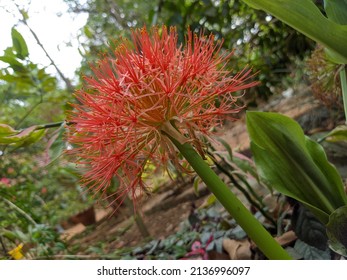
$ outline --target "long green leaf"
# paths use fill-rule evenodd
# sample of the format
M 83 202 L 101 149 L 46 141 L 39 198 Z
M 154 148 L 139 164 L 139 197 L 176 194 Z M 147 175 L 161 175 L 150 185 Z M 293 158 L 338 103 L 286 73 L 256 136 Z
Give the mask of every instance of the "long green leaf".
M 328 213 L 319 209 L 311 203 L 308 202 L 309 198 L 308 195 L 310 194 L 304 191 L 305 186 L 309 186 L 311 183 L 304 179 L 301 179 L 300 182 L 296 179 L 302 177 L 291 170 L 290 164 L 286 163 L 284 159 L 272 154 L 269 157 L 269 153 L 252 142 L 251 143 L 251 148 L 257 167 L 258 172 L 260 177 L 272 188 L 287 196 L 291 197 L 302 203 L 313 212 L 315 216 L 321 221 L 327 222 L 329 217 Z
M 329 19 L 330 19 L 337 23 L 342 24 L 347 24 L 347 0 L 324 0 L 324 8 L 327 15 Z
M 307 138 L 304 134 L 300 126 L 293 120 L 285 116 L 275 113 L 253 112 L 247 112 L 247 126 L 251 141 L 251 147 L 259 174 L 264 180 L 271 184 L 273 188 L 288 196 L 292 197 L 300 201 L 310 208 L 315 215 L 326 225 L 329 215 L 337 208 L 347 204 L 347 197 L 343 190 L 343 186 L 342 181 L 336 169 L 328 162 L 323 149 L 316 143 Z
M 328 160 L 323 147 L 316 142 L 307 137 L 306 138 L 306 147 L 309 153 L 315 164 L 319 169 L 326 179 L 330 187 L 325 190 L 331 200 L 333 205 L 338 205 L 342 203 L 347 204 L 347 199 L 346 194 L 344 190 L 343 183 L 339 174 L 337 170 Z
M 263 10 L 279 19 L 290 26 L 333 51 L 338 56 L 341 63 L 347 63 L 347 50 L 346 46 L 347 30 L 347 25 L 340 25 L 329 19 L 324 16 L 312 0 L 242 0 L 246 3 L 255 8 Z

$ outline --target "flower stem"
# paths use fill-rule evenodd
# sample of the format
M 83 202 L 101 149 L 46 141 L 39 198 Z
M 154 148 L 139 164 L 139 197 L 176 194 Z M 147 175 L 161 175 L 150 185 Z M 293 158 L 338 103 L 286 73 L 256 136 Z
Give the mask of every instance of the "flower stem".
M 169 135 L 171 140 L 181 153 L 187 160 L 195 171 L 205 183 L 209 189 L 216 197 L 219 201 L 238 223 L 245 231 L 267 258 L 277 260 L 287 260 L 292 259 L 289 254 L 285 251 L 263 226 L 249 211 L 235 195 L 199 155 L 189 143 L 182 144 L 174 138 Z
M 126 198 L 125 197 L 124 202 L 128 208 L 129 209 L 130 209 L 132 213 L 136 224 L 143 238 L 149 238 L 150 236 L 150 234 L 140 214 L 134 207 L 133 203 L 129 197 L 127 195 Z

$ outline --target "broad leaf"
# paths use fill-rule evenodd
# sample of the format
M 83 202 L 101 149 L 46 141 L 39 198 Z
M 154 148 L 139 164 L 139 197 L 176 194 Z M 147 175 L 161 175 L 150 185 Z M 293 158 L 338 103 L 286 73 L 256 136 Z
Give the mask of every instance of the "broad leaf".
M 324 0 L 324 8 L 328 18 L 337 23 L 340 24 L 346 25 L 347 23 L 347 0 Z
M 32 126 L 32 127 L 27 128 L 20 131 L 13 130 L 15 131 L 11 134 L 6 136 L 2 136 L 0 139 L 0 144 L 10 144 L 17 143 L 23 141 L 24 141 L 24 139 L 29 137 L 31 133 L 35 130 L 36 126 Z
M 336 168 L 330 163 L 329 163 L 323 147 L 316 142 L 307 137 L 306 138 L 306 147 L 311 157 L 316 165 L 327 180 L 330 187 L 328 187 L 324 190 L 326 195 L 328 196 L 333 205 L 338 205 L 343 202 L 341 200 L 342 197 L 346 205 L 347 198 L 341 177 Z
M 317 248 L 321 250 L 327 250 L 327 245 L 328 239 L 325 226 L 318 220 L 313 216 L 312 212 L 311 212 L 301 205 L 297 203 L 294 208 L 293 214 L 291 220 L 294 232 L 299 239 L 303 241 L 309 245 Z
M 18 61 L 15 57 L 8 55 L 3 55 L 5 56 L 0 56 L 0 60 L 6 63 L 8 63 L 13 70 L 19 72 L 25 72 L 26 70 L 26 69 L 23 64 Z
M 5 124 L 0 124 L 0 140 L 2 136 L 3 137 L 15 134 L 17 131 L 10 126 Z
M 17 148 L 20 147 L 29 145 L 34 143 L 41 139 L 42 136 L 44 135 L 45 131 L 44 129 L 37 130 L 38 126 L 32 126 L 18 131 L 9 126 L 4 124 L 0 124 L 0 145 L 10 145 Z
M 259 174 L 263 179 L 280 192 L 301 202 L 307 206 L 316 216 L 322 223 L 327 224 L 329 215 L 336 209 L 347 204 L 347 197 L 343 189 L 343 183 L 335 167 L 328 162 L 323 149 L 316 143 L 306 137 L 298 123 L 288 117 L 275 113 L 253 112 L 247 112 L 247 126 L 251 141 L 251 148 Z
M 255 161 L 259 175 L 266 184 L 272 189 L 269 190 L 275 189 L 281 193 L 297 200 L 301 202 L 309 208 L 315 215 L 318 219 L 326 223 L 328 220 L 329 214 L 321 210 L 308 202 L 309 198 L 309 193 L 301 190 L 312 183 L 307 180 L 297 180 L 297 178 L 304 177 L 301 173 L 298 177 L 297 170 L 292 170 L 291 163 L 286 161 L 284 158 L 278 157 L 274 154 L 269 155 L 269 153 L 258 146 L 251 142 L 251 148 Z
M 335 57 L 339 57 L 339 62 L 344 64 L 347 63 L 347 50 L 346 46 L 347 30 L 347 25 L 340 25 L 324 16 L 312 0 L 242 0 L 246 3 L 255 8 L 264 10 L 268 13 L 273 15 L 285 23 L 312 39 L 328 48 L 335 53 Z
M 329 237 L 330 241 L 330 245 L 332 249 L 345 256 L 347 256 L 347 206 L 344 206 L 339 208 L 332 213 L 329 218 L 329 222 L 327 225 L 327 233 Z
M 45 132 L 44 128 L 39 130 L 36 130 L 31 133 L 20 142 L 17 144 L 14 145 L 17 147 L 22 147 L 27 146 L 33 144 L 37 142 L 44 136 Z
M 29 54 L 26 42 L 25 41 L 21 34 L 14 28 L 12 28 L 11 34 L 12 38 L 13 46 L 16 51 L 17 57 L 22 60 L 26 58 Z
M 294 246 L 295 251 L 301 255 L 305 260 L 329 260 L 331 259 L 330 252 L 327 248 L 327 250 L 321 250 L 309 245 L 304 242 L 300 240 L 297 240 Z

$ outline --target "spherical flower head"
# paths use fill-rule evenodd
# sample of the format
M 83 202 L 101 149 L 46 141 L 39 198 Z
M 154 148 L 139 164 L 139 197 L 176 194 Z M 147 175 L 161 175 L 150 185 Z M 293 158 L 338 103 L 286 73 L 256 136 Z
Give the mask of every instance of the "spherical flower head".
M 151 163 L 166 168 L 169 160 L 178 165 L 180 164 L 173 144 L 169 141 L 168 134 L 181 142 L 188 141 L 202 153 L 202 136 L 210 136 L 212 129 L 221 124 L 224 117 L 239 111 L 242 108 L 236 106 L 237 96 L 235 92 L 254 86 L 258 82 L 249 82 L 251 70 L 245 69 L 235 75 L 226 69 L 226 65 L 233 53 L 223 54 L 221 49 L 222 41 L 216 41 L 213 35 L 207 36 L 195 34 L 189 30 L 184 45 L 179 45 L 177 32 L 175 28 L 168 29 L 164 26 L 160 28 L 154 27 L 148 32 L 145 28 L 134 30 L 130 41 L 122 39 L 110 55 L 104 56 L 93 69 L 94 76 L 84 78 L 84 87 L 75 93 L 78 102 L 68 117 L 69 126 L 68 140 L 74 147 L 68 152 L 76 156 L 76 163 L 84 166 L 86 171 L 83 176 L 83 184 L 98 192 L 107 190 L 113 177 L 117 177 L 120 184 L 117 199 L 121 199 L 127 192 L 134 198 L 136 189 L 145 187 L 142 176 L 147 164 Z

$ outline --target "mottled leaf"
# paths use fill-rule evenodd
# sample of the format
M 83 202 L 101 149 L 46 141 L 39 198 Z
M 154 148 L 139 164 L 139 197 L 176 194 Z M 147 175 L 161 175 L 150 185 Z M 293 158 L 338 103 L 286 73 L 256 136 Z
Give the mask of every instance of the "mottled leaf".
M 306 260 L 330 260 L 331 258 L 330 252 L 329 249 L 325 250 L 321 250 L 307 244 L 299 239 L 298 239 L 295 244 L 294 247 L 295 251 L 299 254 Z
M 339 253 L 345 256 L 347 256 L 347 206 L 344 206 L 339 208 L 332 213 L 329 218 L 329 222 L 327 225 L 327 232 L 330 242 L 331 248 L 338 252 Z
M 311 212 L 304 207 L 298 204 L 294 208 L 292 219 L 292 226 L 295 233 L 298 238 L 308 244 L 321 250 L 326 250 L 328 246 L 327 245 L 328 239 L 325 226 L 318 220 L 315 217 Z

